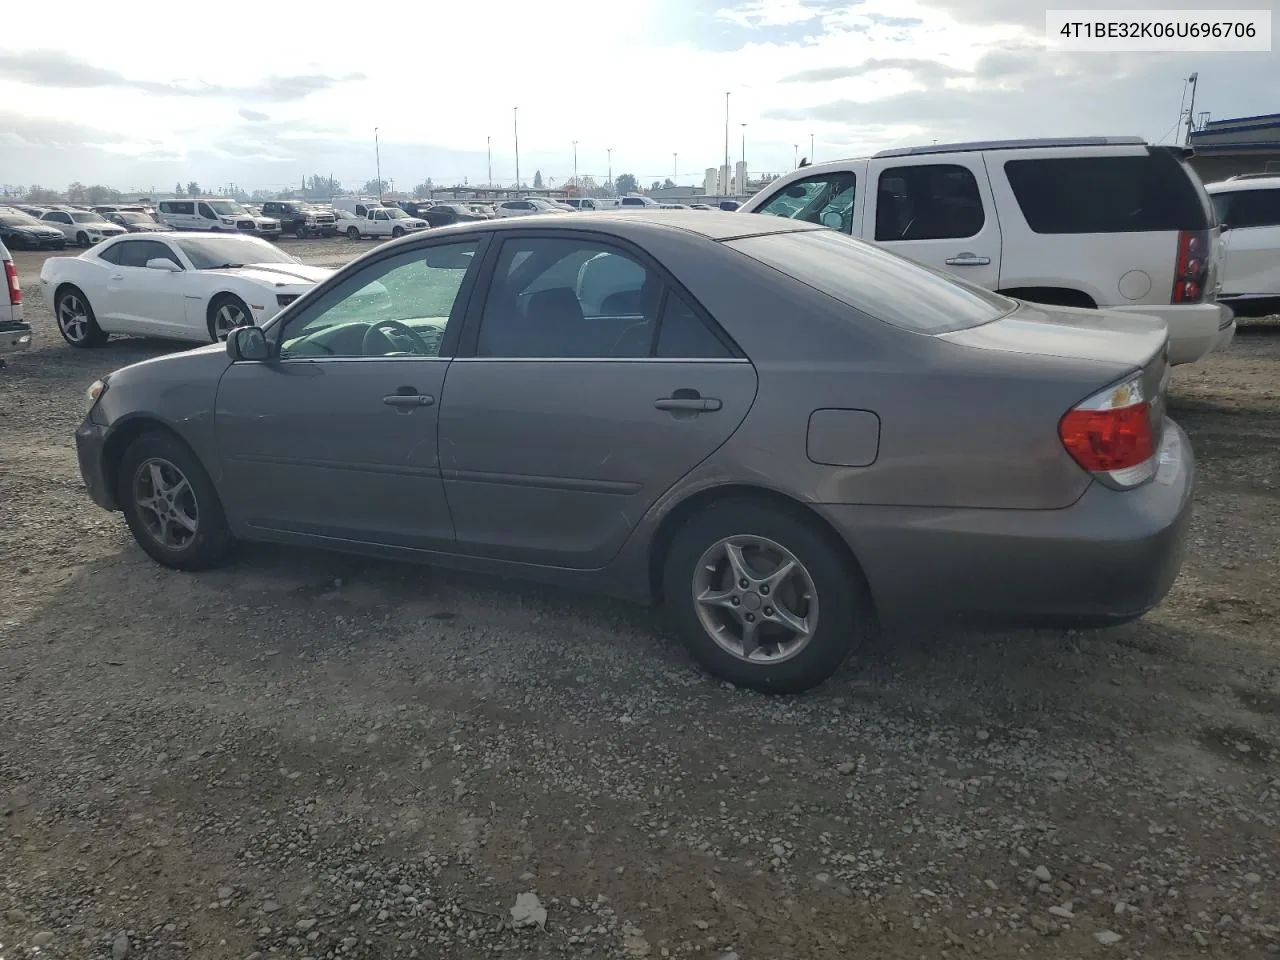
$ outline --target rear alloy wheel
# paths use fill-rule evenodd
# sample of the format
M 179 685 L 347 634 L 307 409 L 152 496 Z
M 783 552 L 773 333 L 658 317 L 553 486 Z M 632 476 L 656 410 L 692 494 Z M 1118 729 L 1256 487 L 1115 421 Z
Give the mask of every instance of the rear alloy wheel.
M 346 234 L 349 239 L 355 241 L 360 239 L 360 230 L 353 226 L 347 229 Z
M 139 545 L 157 562 L 174 569 L 195 570 L 214 566 L 226 557 L 234 543 L 215 488 L 197 457 L 176 437 L 158 431 L 143 434 L 130 445 L 122 458 L 117 483 L 118 494 L 130 531 Z
M 405 231 L 401 226 L 397 226 L 393 228 L 392 237 L 397 239 L 405 235 Z
M 224 295 L 214 299 L 210 306 L 208 321 L 209 334 L 213 342 L 225 341 L 232 331 L 240 327 L 252 325 L 253 319 L 248 307 L 238 297 Z
M 812 520 L 760 501 L 744 499 L 715 503 L 693 517 L 677 534 L 667 555 L 664 573 L 664 596 L 667 607 L 692 655 L 713 675 L 742 687 L 769 693 L 800 693 L 828 680 L 869 629 L 871 620 L 859 573 Z
M 77 287 L 67 287 L 58 292 L 55 303 L 55 314 L 60 332 L 67 343 L 73 347 L 84 348 L 101 346 L 109 337 L 99 326 L 93 311 L 85 295 Z

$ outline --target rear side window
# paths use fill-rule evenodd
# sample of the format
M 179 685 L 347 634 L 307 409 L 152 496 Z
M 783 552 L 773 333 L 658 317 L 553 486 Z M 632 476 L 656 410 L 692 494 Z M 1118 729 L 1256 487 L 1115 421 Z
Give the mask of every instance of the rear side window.
M 1082 157 L 1009 160 L 1004 165 L 1006 176 L 1030 229 L 1039 234 L 1072 234 L 1204 230 L 1211 226 L 1211 213 L 1200 183 L 1170 151 L 1154 148 L 1145 156 Z
M 880 173 L 877 189 L 875 240 L 880 241 L 899 241 L 970 238 L 979 233 L 985 224 L 983 203 L 976 179 L 968 168 L 953 164 L 929 164 L 889 168 Z
M 1261 189 L 1227 192 L 1215 194 L 1212 199 L 1220 222 L 1230 228 L 1264 227 L 1280 225 L 1280 189 Z
M 939 334 L 973 327 L 1001 318 L 1016 309 L 1015 301 L 949 275 L 934 271 L 882 249 L 831 230 L 806 230 L 743 238 L 725 244 L 873 318 L 903 329 L 926 334 Z

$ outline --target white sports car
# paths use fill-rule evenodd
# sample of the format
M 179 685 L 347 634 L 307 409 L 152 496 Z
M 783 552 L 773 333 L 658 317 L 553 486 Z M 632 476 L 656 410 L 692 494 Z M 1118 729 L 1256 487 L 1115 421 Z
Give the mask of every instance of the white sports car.
M 334 273 L 331 269 L 309 266 L 264 240 L 255 237 L 206 235 L 166 232 L 123 236 L 105 241 L 76 257 L 55 257 L 45 260 L 40 276 L 45 302 L 51 304 L 62 336 L 72 347 L 100 346 L 113 333 L 206 343 L 225 339 L 231 329 L 268 320 L 282 308 Z

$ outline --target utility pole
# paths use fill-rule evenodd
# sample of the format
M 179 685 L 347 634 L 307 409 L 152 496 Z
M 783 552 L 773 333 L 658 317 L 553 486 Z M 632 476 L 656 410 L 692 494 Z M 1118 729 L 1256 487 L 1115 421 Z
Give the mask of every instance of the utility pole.
M 572 141 L 573 147 L 573 180 L 575 187 L 578 185 L 578 156 L 577 152 L 578 140 Z
M 726 100 L 724 150 L 724 179 L 725 181 L 722 185 L 722 193 L 727 196 L 730 159 L 729 148 L 729 127 L 730 105 L 730 92 L 726 92 Z
M 376 172 L 378 188 L 378 198 L 380 204 L 382 200 L 382 183 L 380 161 L 379 128 L 375 127 L 374 131 L 375 135 Z
M 491 187 L 493 183 L 492 166 L 492 155 L 491 136 L 487 136 L 488 170 L 488 178 L 487 185 Z
M 519 153 L 518 130 L 518 106 L 513 108 L 513 124 L 515 147 L 516 189 L 519 190 L 520 186 Z
M 1187 113 L 1187 125 L 1184 145 L 1189 145 L 1191 135 L 1194 129 L 1194 112 L 1196 89 L 1198 81 L 1198 72 L 1193 72 L 1187 80 L 1190 85 L 1190 104 Z
M 678 179 L 678 152 L 673 152 L 673 183 Z
M 612 170 L 611 157 L 613 148 L 607 148 L 608 162 L 609 196 L 611 196 L 615 193 L 613 177 L 612 176 Z

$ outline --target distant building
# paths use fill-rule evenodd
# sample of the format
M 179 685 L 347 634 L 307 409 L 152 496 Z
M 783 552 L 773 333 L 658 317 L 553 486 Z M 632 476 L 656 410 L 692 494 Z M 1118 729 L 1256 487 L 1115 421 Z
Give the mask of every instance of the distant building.
M 746 195 L 748 178 L 747 167 L 745 161 L 740 161 L 735 164 L 735 172 L 733 188 L 733 192 L 738 195 Z
M 1190 134 L 1190 146 L 1196 151 L 1190 162 L 1204 182 L 1212 182 L 1242 173 L 1280 171 L 1280 114 L 1209 121 Z
M 714 195 L 720 192 L 717 168 L 711 167 L 705 169 L 703 193 L 707 195 Z
M 732 168 L 726 164 L 719 167 L 719 178 L 718 182 L 717 193 L 723 195 L 732 195 L 734 191 L 733 187 Z

